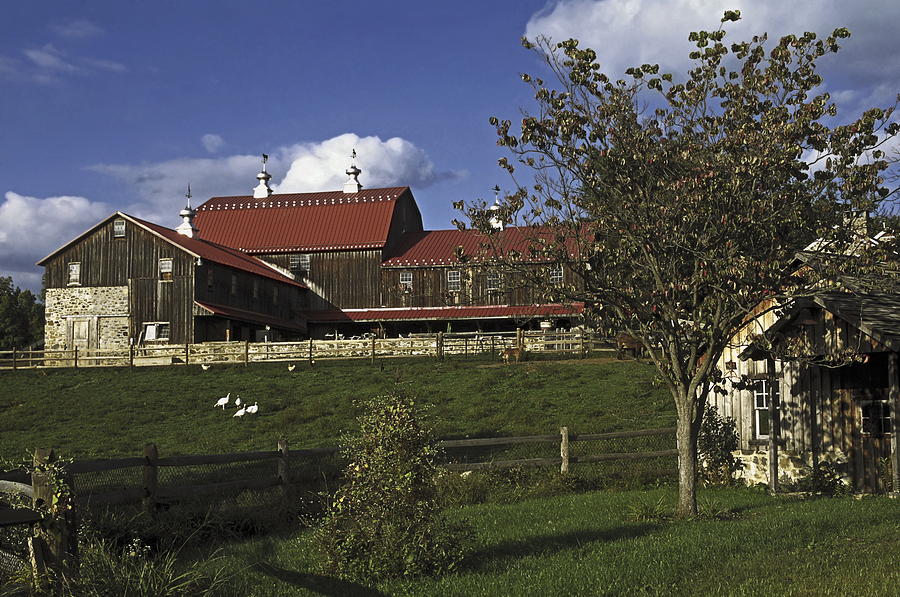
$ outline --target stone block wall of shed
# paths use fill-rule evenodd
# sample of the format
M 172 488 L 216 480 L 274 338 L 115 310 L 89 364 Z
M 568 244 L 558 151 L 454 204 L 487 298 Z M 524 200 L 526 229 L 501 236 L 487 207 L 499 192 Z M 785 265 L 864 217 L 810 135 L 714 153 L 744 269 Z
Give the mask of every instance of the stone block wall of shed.
M 128 286 L 114 286 L 112 287 L 88 287 L 50 288 L 46 289 L 45 308 L 45 346 L 49 349 L 65 349 L 68 337 L 67 321 L 76 316 L 95 317 L 95 328 L 92 333 L 96 333 L 99 340 L 99 348 L 127 348 L 129 344 Z
M 769 456 L 767 447 L 760 447 L 754 450 L 738 450 L 732 453 L 744 466 L 736 473 L 737 478 L 750 486 L 758 484 L 769 484 Z M 795 482 L 804 477 L 809 476 L 812 470 L 812 454 L 808 452 L 796 453 L 789 451 L 779 450 L 778 460 L 779 482 Z M 844 482 L 849 485 L 851 481 L 848 465 L 848 458 L 841 450 L 835 449 L 824 454 L 820 458 L 821 462 L 830 462 L 842 476 Z

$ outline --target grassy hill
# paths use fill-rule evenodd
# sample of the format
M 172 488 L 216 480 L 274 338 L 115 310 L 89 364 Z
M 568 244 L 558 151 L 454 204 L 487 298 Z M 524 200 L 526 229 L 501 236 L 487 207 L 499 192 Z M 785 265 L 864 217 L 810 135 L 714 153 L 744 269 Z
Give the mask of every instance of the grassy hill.
M 432 406 L 438 432 L 442 437 L 548 434 L 567 424 L 575 432 L 590 433 L 673 425 L 674 409 L 666 389 L 653 385 L 654 367 L 643 363 L 597 359 L 578 361 L 543 361 L 506 366 L 486 361 L 456 360 L 441 362 L 422 358 L 382 361 L 372 365 L 366 361 L 301 363 L 290 373 L 284 363 L 216 366 L 205 372 L 199 366 L 177 367 L 27 370 L 0 372 L 0 458 L 21 459 L 33 448 L 51 446 L 65 456 L 85 458 L 139 454 L 145 443 L 155 442 L 163 455 L 273 449 L 278 438 L 285 437 L 293 447 L 335 445 L 341 433 L 354 425 L 354 401 L 400 388 Z M 212 405 L 228 392 L 250 403 L 259 401 L 259 415 L 234 420 L 233 407 L 224 412 Z

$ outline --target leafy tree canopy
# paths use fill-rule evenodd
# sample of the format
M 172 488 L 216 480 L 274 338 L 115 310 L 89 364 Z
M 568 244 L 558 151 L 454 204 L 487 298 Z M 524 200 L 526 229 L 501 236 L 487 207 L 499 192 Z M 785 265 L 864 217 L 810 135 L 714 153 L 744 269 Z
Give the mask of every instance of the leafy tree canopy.
M 44 318 L 43 305 L 31 291 L 14 286 L 12 277 L 0 277 L 0 350 L 22 349 L 37 343 L 42 339 Z
M 745 42 L 726 44 L 725 22 L 739 20 L 739 11 L 727 11 L 718 30 L 691 32 L 693 68 L 680 78 L 660 72 L 658 65 L 646 64 L 629 69 L 617 80 L 603 73 L 593 50 L 580 47 L 578 41 L 523 40 L 524 46 L 537 52 L 552 73 L 551 82 L 524 73 L 521 78 L 534 89 L 535 110 L 524 113 L 517 131 L 510 120 L 491 118 L 501 144 L 513 157 L 499 160 L 517 186 L 498 209 L 487 210 L 483 202 L 463 207 L 471 223 L 497 244 L 500 237 L 489 219 L 524 223 L 533 233 L 532 254 L 547 262 L 567 263 L 578 279 L 573 285 L 548 288 L 557 299 L 582 300 L 603 325 L 635 335 L 651 350 L 652 358 L 676 401 L 682 458 L 680 514 L 696 514 L 696 443 L 708 392 L 719 377 L 714 364 L 747 317 L 764 300 L 774 305 L 814 289 L 810 268 L 797 268 L 797 253 L 814 240 L 819 266 L 847 267 L 847 260 L 825 259 L 851 250 L 859 256 L 853 267 L 875 267 L 882 259 L 856 241 L 850 215 L 873 211 L 892 194 L 884 176 L 891 163 L 880 147 L 899 132 L 890 108 L 871 108 L 849 124 L 834 124 L 837 111 L 816 69 L 821 58 L 836 53 L 849 32 L 841 27 L 822 40 L 814 33 L 785 36 L 773 45 L 763 34 Z M 533 181 L 517 183 L 517 168 L 525 167 Z M 532 271 L 532 283 L 547 286 L 545 273 Z

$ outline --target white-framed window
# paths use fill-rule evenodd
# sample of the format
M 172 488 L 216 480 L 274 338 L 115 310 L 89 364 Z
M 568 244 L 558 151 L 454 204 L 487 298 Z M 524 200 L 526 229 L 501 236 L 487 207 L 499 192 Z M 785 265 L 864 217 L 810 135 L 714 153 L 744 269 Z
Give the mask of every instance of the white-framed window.
M 167 341 L 170 337 L 170 326 L 169 322 L 154 322 L 150 323 L 144 323 L 144 341 Z
M 230 280 L 230 294 L 233 296 L 237 294 L 238 279 L 236 274 L 232 273 Z
M 292 273 L 309 272 L 310 268 L 310 254 L 295 254 L 290 256 L 290 264 L 289 268 Z
M 754 412 L 754 439 L 768 439 L 770 435 L 771 420 L 770 417 L 770 401 L 773 395 L 778 399 L 779 387 L 778 380 L 762 379 L 755 381 L 752 387 Z
M 448 270 L 447 275 L 448 292 L 456 292 L 460 291 L 461 287 L 461 272 L 458 270 Z
M 258 299 L 259 295 L 259 281 L 255 279 L 254 279 L 252 283 L 252 298 L 254 299 Z
M 125 219 L 116 219 L 113 223 L 113 233 L 114 238 L 125 238 Z
M 550 284 L 557 285 L 564 283 L 564 275 L 563 266 L 560 264 L 555 264 L 550 267 L 548 275 L 548 281 Z
M 163 258 L 158 260 L 158 265 L 159 279 L 162 281 L 173 281 L 173 259 L 169 258 Z
M 861 429 L 863 434 L 875 437 L 882 437 L 887 434 L 891 434 L 891 410 L 888 401 L 884 400 L 873 400 L 860 403 L 861 415 Z
M 413 277 L 412 272 L 399 272 L 399 282 L 402 290 L 406 292 L 412 291 L 413 287 Z
M 490 272 L 487 274 L 486 285 L 486 290 L 489 292 L 498 292 L 501 288 L 502 278 L 500 272 Z
M 69 262 L 68 265 L 68 285 L 77 285 L 81 283 L 80 276 L 80 262 Z

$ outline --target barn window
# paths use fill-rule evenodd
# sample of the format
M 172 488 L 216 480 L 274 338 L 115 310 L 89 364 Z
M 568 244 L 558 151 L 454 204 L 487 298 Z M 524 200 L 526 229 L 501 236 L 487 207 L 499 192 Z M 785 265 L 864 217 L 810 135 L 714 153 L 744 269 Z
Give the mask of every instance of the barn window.
M 68 265 L 68 285 L 76 285 L 80 284 L 80 262 L 70 262 Z
M 144 323 L 144 341 L 158 341 L 169 340 L 170 336 L 170 324 L 167 322 L 156 322 L 152 323 Z
M 497 272 L 492 272 L 487 274 L 487 291 L 491 292 L 495 292 L 500 290 L 501 284 L 501 274 Z
M 461 272 L 457 270 L 448 270 L 447 275 L 448 291 L 452 292 L 456 292 L 460 291 L 461 287 Z
M 170 258 L 165 258 L 163 259 L 159 259 L 158 266 L 159 275 L 159 279 L 163 281 L 173 281 L 173 260 Z
M 113 225 L 114 238 L 125 238 L 125 219 L 118 219 L 114 221 Z
M 753 386 L 754 408 L 754 437 L 757 439 L 768 439 L 770 432 L 770 414 L 769 409 L 773 391 L 777 399 L 779 390 L 777 379 L 773 384 L 772 380 L 766 379 L 756 380 Z
M 413 285 L 413 279 L 412 272 L 400 272 L 399 277 L 401 289 L 407 292 L 412 291 Z
M 557 264 L 550 267 L 548 276 L 548 280 L 550 284 L 557 285 L 564 283 L 564 275 L 563 268 L 561 264 Z
M 861 424 L 863 433 L 871 436 L 880 437 L 891 433 L 891 413 L 888 401 L 869 401 L 860 403 L 862 419 Z
M 237 294 L 237 288 L 238 284 L 237 275 L 235 274 L 231 274 L 230 292 L 233 296 Z
M 295 274 L 303 272 L 309 272 L 310 268 L 310 254 L 296 254 L 290 256 L 290 271 Z
M 258 299 L 259 293 L 259 281 L 255 279 L 254 278 L 252 285 L 252 298 L 254 299 Z

